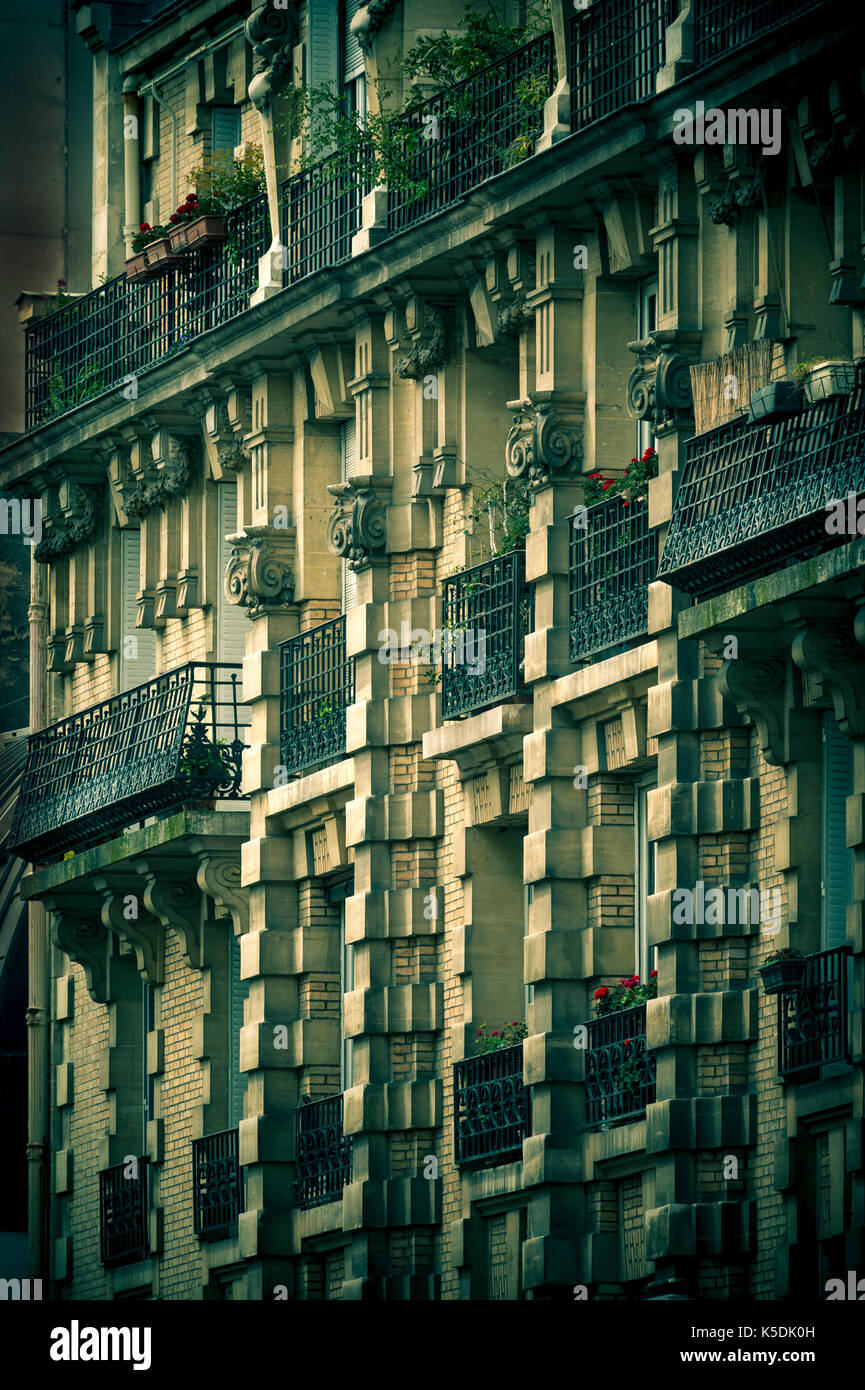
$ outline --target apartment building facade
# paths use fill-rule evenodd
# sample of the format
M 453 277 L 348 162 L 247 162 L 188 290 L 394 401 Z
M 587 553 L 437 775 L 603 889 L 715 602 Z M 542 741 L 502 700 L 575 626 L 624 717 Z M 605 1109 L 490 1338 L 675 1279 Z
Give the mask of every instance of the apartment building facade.
M 863 744 L 865 411 L 861 77 L 842 7 L 828 0 L 596 0 L 580 7 L 552 0 L 547 27 L 504 3 L 513 47 L 444 91 L 406 65 L 429 19 L 415 0 L 249 6 L 208 0 L 192 6 L 141 5 L 141 24 L 117 29 L 111 5 L 76 10 L 94 64 L 92 281 L 27 326 L 27 430 L 0 453 L 0 486 L 42 504 L 31 613 L 43 625 L 30 752 L 12 840 L 30 866 L 30 1266 L 58 1299 L 475 1299 L 814 1298 L 865 1262 L 862 1053 L 865 748 Z M 224 215 L 226 240 L 177 255 L 140 281 L 126 273 L 138 224 L 165 224 L 202 159 L 261 146 L 266 189 Z M 404 132 L 390 183 L 335 151 L 295 168 L 319 107 L 298 116 L 298 90 L 328 87 L 383 136 Z M 772 950 L 792 950 L 782 991 L 768 994 L 759 967 Z M 440 7 L 439 29 L 457 29 L 462 6 Z

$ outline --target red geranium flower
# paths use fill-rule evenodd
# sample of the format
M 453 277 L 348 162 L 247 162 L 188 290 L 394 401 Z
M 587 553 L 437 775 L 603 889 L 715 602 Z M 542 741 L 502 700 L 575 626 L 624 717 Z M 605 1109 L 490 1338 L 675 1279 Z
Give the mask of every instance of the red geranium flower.
M 594 997 L 596 1000 L 605 998 L 610 992 L 608 987 L 601 987 L 595 992 Z
M 623 505 L 625 508 L 629 507 L 630 503 L 626 500 L 624 500 Z
M 595 479 L 602 476 L 599 471 L 594 473 L 587 476 L 591 479 Z
M 632 457 L 630 461 L 632 464 L 637 462 L 637 461 L 636 457 Z
M 493 1032 L 491 1036 L 495 1037 L 499 1036 L 499 1032 L 497 1030 Z
M 612 484 L 613 480 L 606 480 L 602 485 L 602 491 L 606 491 Z
M 145 222 L 139 225 L 139 231 L 144 232 L 152 230 L 151 225 Z
M 656 978 L 658 974 L 658 970 L 652 970 L 650 973 L 650 978 Z
M 629 1039 L 625 1039 L 627 1040 L 624 1040 L 624 1047 L 627 1047 L 631 1045 L 631 1041 Z

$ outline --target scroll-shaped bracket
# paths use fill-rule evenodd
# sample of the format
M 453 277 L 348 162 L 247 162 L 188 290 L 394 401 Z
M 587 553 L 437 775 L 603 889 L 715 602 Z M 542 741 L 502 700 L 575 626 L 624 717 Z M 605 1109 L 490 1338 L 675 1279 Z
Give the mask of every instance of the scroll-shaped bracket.
M 862 703 L 865 698 L 865 664 L 861 647 L 857 641 L 851 616 L 819 625 L 805 622 L 794 635 L 791 647 L 792 660 L 832 699 L 835 718 L 841 730 L 851 738 L 861 738 L 865 732 L 865 710 Z
M 237 853 L 210 852 L 204 841 L 200 846 L 195 841 L 191 847 L 200 856 L 197 871 L 197 882 L 201 891 L 209 895 L 225 910 L 230 913 L 236 935 L 242 935 L 248 930 L 249 918 L 248 889 L 241 887 L 241 863 L 239 847 Z
M 524 478 L 537 485 L 555 478 L 567 478 L 575 475 L 582 460 L 582 432 L 581 423 L 575 414 L 571 420 L 558 406 L 544 402 L 536 403 L 529 399 L 520 403 L 506 442 L 506 469 L 511 478 Z
M 145 880 L 144 899 L 146 908 L 157 917 L 164 928 L 173 928 L 181 939 L 184 960 L 193 969 L 202 969 L 202 905 L 201 894 L 195 879 L 189 874 L 188 869 L 167 873 L 162 862 L 152 864 L 145 861 L 136 861 L 136 868 Z
M 769 641 L 749 649 L 744 648 L 744 639 L 739 638 L 739 653 L 736 659 L 726 660 L 716 679 L 721 694 L 733 703 L 740 714 L 747 716 L 756 728 L 760 747 L 765 760 L 772 765 L 782 765 L 790 760 L 789 740 L 786 713 L 787 666 L 785 649 L 773 649 Z
M 127 875 L 122 879 L 101 876 L 93 879 L 93 887 L 102 897 L 101 919 L 105 926 L 113 930 L 131 945 L 135 954 L 136 966 L 143 980 L 152 985 L 161 985 L 164 981 L 164 928 L 158 917 L 144 909 L 140 879 Z
M 327 533 L 327 545 L 330 552 L 347 560 L 350 569 L 355 570 L 367 562 L 373 554 L 384 552 L 386 544 L 386 503 L 377 493 L 376 489 L 385 485 L 390 486 L 390 480 L 358 475 L 341 484 L 328 485 L 328 491 L 335 499 L 334 508 L 328 520 Z
M 82 899 L 77 900 L 77 906 L 58 895 L 43 898 L 44 905 L 55 914 L 50 932 L 53 943 L 83 969 L 88 991 L 94 1001 L 100 1003 L 108 1003 L 108 959 L 109 935 L 104 924 L 93 911 L 84 912 Z

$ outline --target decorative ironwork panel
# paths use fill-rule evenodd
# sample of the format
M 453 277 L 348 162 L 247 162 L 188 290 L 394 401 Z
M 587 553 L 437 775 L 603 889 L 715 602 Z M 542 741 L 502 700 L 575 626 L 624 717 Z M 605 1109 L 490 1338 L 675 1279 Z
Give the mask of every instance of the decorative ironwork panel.
M 115 387 L 183 350 L 192 340 L 243 312 L 257 283 L 257 266 L 270 241 L 267 199 L 262 195 L 226 215 L 227 240 L 222 244 L 202 248 L 153 277 L 130 284 L 124 273 L 26 327 L 26 429 L 31 429 Z
M 352 238 L 361 226 L 361 206 L 364 193 L 368 191 L 370 155 L 364 152 L 358 155 L 355 167 L 347 167 L 345 155 L 334 154 L 286 180 L 281 186 L 280 208 L 282 243 L 287 249 L 287 263 L 283 268 L 283 284 L 290 285 L 320 270 L 339 265 L 350 259 Z
M 305 1209 L 331 1202 L 341 1198 L 344 1186 L 351 1181 L 352 1161 L 352 1141 L 343 1134 L 343 1095 L 339 1094 L 328 1098 L 300 1105 L 296 1111 L 297 1123 L 295 1188 L 295 1203 Z
M 346 708 L 355 701 L 355 660 L 345 656 L 345 616 L 341 615 L 280 644 L 281 761 L 288 772 L 295 772 L 344 754 L 346 743 Z
M 657 536 L 648 526 L 648 504 L 644 500 L 631 503 L 617 495 L 570 519 L 569 560 L 569 654 L 572 661 L 584 660 L 598 653 L 645 634 L 648 629 L 648 586 L 655 578 L 657 566 Z M 579 525 L 581 518 L 587 522 L 584 528 Z
M 412 137 L 405 160 L 406 187 L 390 189 L 388 201 L 388 232 L 397 232 L 418 223 L 458 201 L 479 184 L 503 171 L 523 151 L 517 146 L 535 140 L 543 130 L 543 106 L 531 100 L 539 82 L 545 99 L 555 86 L 555 57 L 552 31 L 538 37 L 455 86 L 415 106 L 405 117 L 406 128 Z
M 99 1174 L 100 1232 L 100 1257 L 103 1265 L 117 1265 L 143 1259 L 148 1253 L 148 1159 L 144 1157 L 134 1160 L 135 1175 L 127 1176 L 132 1160 L 102 1170 Z
M 847 1016 L 848 1001 L 847 970 L 850 948 L 842 947 L 812 955 L 806 959 L 802 982 L 790 992 L 778 994 L 778 1072 L 783 1076 L 789 1076 L 824 1064 L 849 1060 Z
M 200 1238 L 214 1238 L 223 1236 L 236 1225 L 242 1205 L 242 1194 L 238 1147 L 238 1132 L 236 1128 L 193 1140 L 193 1183 L 194 1231 Z
M 496 557 L 446 579 L 443 586 L 442 706 L 443 718 L 453 718 L 496 703 L 524 689 L 525 638 L 533 623 L 533 597 L 525 582 L 525 552 L 520 550 Z
M 241 667 L 220 663 L 190 663 L 31 735 L 10 841 L 19 856 L 37 863 L 110 835 L 149 816 L 199 799 L 240 798 L 243 736 L 252 715 L 241 699 Z
M 530 1134 L 530 1093 L 523 1083 L 523 1046 L 519 1044 L 457 1062 L 454 1066 L 454 1089 L 455 1121 L 454 1125 L 455 1159 L 456 1164 L 520 1154 L 523 1139 Z
M 693 11 L 694 24 L 695 64 L 699 68 L 717 58 L 769 33 L 785 23 L 818 7 L 824 0 L 694 0 Z
M 687 441 L 684 470 L 657 575 L 687 592 L 704 598 L 847 541 L 849 537 L 826 532 L 827 503 L 865 492 L 865 371 L 860 363 L 853 393 L 848 397 L 836 397 L 807 406 L 800 414 L 766 425 L 749 425 L 743 418 L 728 422 Z
M 577 131 L 632 103 L 644 101 L 654 96 L 656 75 L 665 62 L 666 27 L 676 18 L 677 0 L 596 0 L 589 8 L 579 11 L 570 21 L 568 61 L 571 96 L 571 130 Z
M 585 1066 L 586 1124 L 591 1127 L 635 1119 L 644 1114 L 648 1104 L 654 1102 L 656 1093 L 656 1058 L 646 1047 L 646 1005 L 605 1015 L 587 1023 L 588 1041 Z

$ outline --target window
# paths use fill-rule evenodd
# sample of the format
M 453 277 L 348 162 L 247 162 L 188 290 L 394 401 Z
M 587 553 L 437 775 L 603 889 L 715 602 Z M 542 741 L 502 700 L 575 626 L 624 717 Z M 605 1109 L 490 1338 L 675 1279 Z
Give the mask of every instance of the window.
M 534 884 L 524 884 L 524 940 L 529 934 L 529 911 L 533 898 Z M 534 983 L 524 983 L 524 1019 L 527 1025 L 529 1021 L 529 1009 L 534 1001 Z
M 236 146 L 241 142 L 241 121 L 239 109 L 232 107 L 223 107 L 215 106 L 211 108 L 212 120 L 212 154 L 231 157 Z
M 345 899 L 354 892 L 353 878 L 330 885 L 327 889 L 327 901 L 337 909 L 340 950 L 339 1024 L 340 1042 L 340 1088 L 343 1092 L 353 1086 L 353 1039 L 346 1037 L 344 1029 L 344 995 L 354 990 L 354 946 L 346 941 L 345 926 Z
M 231 556 L 231 543 L 225 538 L 237 532 L 237 485 L 233 482 L 218 485 L 218 529 L 220 552 L 220 563 L 217 578 L 217 627 L 216 638 L 217 660 L 240 664 L 244 658 L 247 634 L 251 626 L 247 611 L 243 606 L 230 603 L 224 591 L 224 575 Z
M 649 978 L 650 971 L 656 967 L 656 948 L 650 947 L 648 939 L 648 897 L 655 892 L 657 855 L 657 843 L 648 839 L 648 792 L 656 787 L 655 776 L 639 780 L 635 786 L 635 864 L 634 887 L 635 954 L 635 972 L 643 982 Z
M 638 288 L 637 323 L 638 331 L 637 336 L 641 341 L 657 328 L 658 280 L 654 279 L 641 282 Z M 641 457 L 645 449 L 655 444 L 649 421 L 638 420 L 636 424 L 636 457 Z
M 356 424 L 355 420 L 347 420 L 340 428 L 341 481 L 344 482 L 357 474 L 358 460 Z M 349 566 L 346 560 L 341 561 L 342 570 L 341 593 L 343 614 L 357 604 L 357 575 Z
M 847 944 L 846 921 L 847 904 L 852 900 L 853 876 L 853 851 L 846 846 L 846 799 L 853 791 L 853 745 L 839 728 L 831 712 L 826 711 L 823 722 L 822 815 L 822 856 L 821 897 L 822 949 L 827 950 Z
M 151 679 L 156 675 L 156 635 L 153 630 L 136 628 L 138 594 L 141 586 L 140 565 L 140 531 L 127 527 L 122 530 L 120 536 L 121 594 L 121 620 L 119 638 L 119 666 L 118 685 L 120 691 L 126 691 Z
M 351 21 L 361 8 L 364 0 L 344 0 L 341 6 L 342 16 L 342 40 L 340 61 L 341 73 L 341 85 L 346 98 L 346 104 L 349 111 L 356 113 L 361 121 L 365 119 L 367 107 L 364 56 L 356 35 L 350 30 Z
M 241 979 L 240 970 L 241 958 L 240 941 L 235 934 L 232 926 L 228 926 L 229 941 L 229 1065 L 228 1110 L 228 1128 L 235 1128 L 243 1117 L 243 1102 L 247 1086 L 247 1074 L 240 1069 L 240 1033 L 244 1023 L 244 1004 L 248 996 L 249 982 Z
M 148 1045 L 148 1035 L 155 1030 L 155 991 L 153 986 L 146 981 L 142 981 L 142 1025 L 143 1043 L 142 1052 L 143 1074 L 143 1116 L 141 1154 L 147 1153 L 147 1123 L 155 1117 L 155 1076 L 148 1071 L 147 1061 Z

